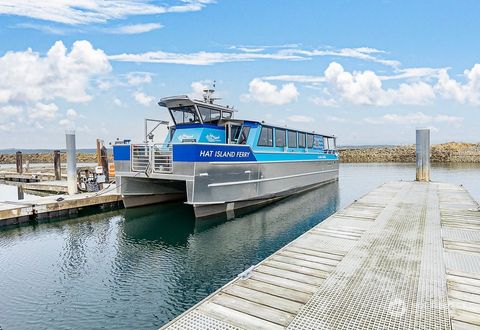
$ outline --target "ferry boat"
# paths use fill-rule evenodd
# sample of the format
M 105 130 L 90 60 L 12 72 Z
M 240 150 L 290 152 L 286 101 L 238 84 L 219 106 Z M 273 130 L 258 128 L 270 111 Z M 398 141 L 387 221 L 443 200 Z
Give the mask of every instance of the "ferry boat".
M 234 119 L 236 111 L 231 107 L 214 104 L 213 90 L 206 90 L 203 100 L 193 99 L 185 95 L 162 98 L 158 104 L 168 110 L 172 120 L 164 143 L 155 143 L 148 141 L 144 143 L 117 143 L 113 146 L 117 188 L 123 199 L 126 208 L 176 200 L 184 200 L 186 204 L 193 206 L 196 218 L 209 216 L 220 213 L 226 213 L 229 218 L 233 217 L 236 210 L 264 204 L 338 180 L 339 166 L 339 159 L 336 147 L 336 137 L 302 130 L 272 125 L 252 120 Z M 168 125 L 167 121 L 158 124 Z

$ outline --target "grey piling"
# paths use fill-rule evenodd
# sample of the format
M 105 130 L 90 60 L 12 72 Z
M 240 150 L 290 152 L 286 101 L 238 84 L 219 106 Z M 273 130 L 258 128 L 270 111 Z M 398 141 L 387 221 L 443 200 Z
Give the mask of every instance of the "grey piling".
M 76 161 L 76 152 L 75 135 L 75 131 L 66 131 L 66 140 L 67 162 L 67 181 L 68 191 L 69 195 L 73 195 L 77 193 L 77 184 Z
M 19 173 L 23 173 L 23 162 L 22 153 L 21 151 L 17 151 L 16 154 L 16 172 Z
M 426 182 L 430 181 L 430 129 L 417 129 L 416 132 L 416 181 L 422 181 Z
M 54 150 L 54 168 L 55 180 L 61 180 L 61 164 L 60 151 L 58 150 Z

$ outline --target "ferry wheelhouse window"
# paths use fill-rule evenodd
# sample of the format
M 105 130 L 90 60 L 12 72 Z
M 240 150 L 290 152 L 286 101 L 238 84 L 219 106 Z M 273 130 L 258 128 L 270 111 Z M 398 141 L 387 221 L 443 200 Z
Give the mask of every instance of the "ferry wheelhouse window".
M 246 126 L 243 126 L 240 136 L 238 140 L 238 144 L 246 144 L 250 130 L 250 127 Z
M 288 131 L 288 147 L 291 148 L 296 148 L 297 146 L 297 132 L 292 131 Z
M 305 138 L 306 140 L 306 134 L 304 133 L 300 133 L 299 131 L 298 136 L 298 144 L 299 148 L 304 148 L 306 147 L 306 143 Z
M 312 134 L 307 134 L 307 148 L 313 148 L 314 140 L 314 138 Z
M 275 129 L 275 146 L 278 147 L 285 147 L 286 143 L 286 131 L 283 129 Z
M 218 110 L 212 109 L 207 107 L 199 106 L 198 105 L 198 109 L 203 122 L 206 123 L 206 122 L 210 122 L 218 120 L 221 118 L 221 112 Z
M 269 127 L 262 127 L 259 140 L 257 145 L 259 146 L 263 146 L 272 147 L 273 145 L 273 128 Z
M 197 113 L 194 107 L 192 106 L 182 106 L 178 107 L 170 108 L 169 110 L 176 125 L 180 124 L 199 123 L 200 123 Z
M 232 118 L 232 114 L 231 112 L 223 111 L 222 112 L 222 118 L 225 119 L 230 119 Z

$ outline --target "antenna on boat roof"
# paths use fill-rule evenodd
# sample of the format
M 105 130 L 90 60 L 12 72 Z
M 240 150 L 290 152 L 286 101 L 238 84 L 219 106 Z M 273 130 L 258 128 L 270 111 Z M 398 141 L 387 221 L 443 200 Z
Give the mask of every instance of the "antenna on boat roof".
M 207 103 L 214 104 L 212 103 L 216 100 L 218 100 L 221 98 L 215 98 L 212 96 L 215 91 L 216 83 L 216 82 L 214 79 L 212 86 L 212 88 L 207 88 L 203 90 L 204 94 L 203 93 L 204 102 Z

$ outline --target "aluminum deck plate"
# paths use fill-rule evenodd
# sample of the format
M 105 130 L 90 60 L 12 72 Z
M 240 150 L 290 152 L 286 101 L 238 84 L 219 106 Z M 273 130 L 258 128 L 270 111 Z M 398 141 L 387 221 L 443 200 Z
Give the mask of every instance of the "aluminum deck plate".
M 443 183 L 393 182 L 383 185 L 327 219 L 257 265 L 249 272 L 235 279 L 166 325 L 165 329 L 352 329 L 357 328 L 380 329 L 480 329 L 480 213 L 478 205 L 463 187 Z

